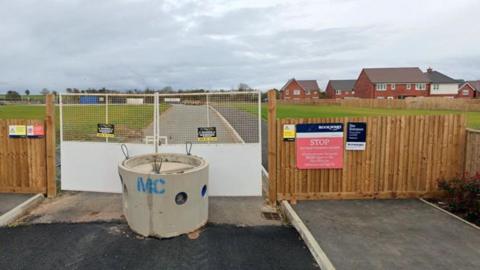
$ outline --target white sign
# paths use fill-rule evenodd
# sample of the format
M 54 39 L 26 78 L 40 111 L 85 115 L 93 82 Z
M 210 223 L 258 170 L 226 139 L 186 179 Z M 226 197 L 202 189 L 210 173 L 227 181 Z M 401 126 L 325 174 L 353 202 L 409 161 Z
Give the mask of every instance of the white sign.
M 179 98 L 165 98 L 164 101 L 168 103 L 180 103 L 181 99 Z

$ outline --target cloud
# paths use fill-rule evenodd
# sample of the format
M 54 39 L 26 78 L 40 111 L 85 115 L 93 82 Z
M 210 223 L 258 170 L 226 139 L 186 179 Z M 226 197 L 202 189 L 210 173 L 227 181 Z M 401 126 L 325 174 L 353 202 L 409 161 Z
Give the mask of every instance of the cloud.
M 26 1 L 0 1 L 0 91 L 47 88 L 61 90 L 67 87 L 105 87 L 118 89 L 145 88 L 159 88 L 170 85 L 176 88 L 231 88 L 242 82 L 261 88 L 280 87 L 289 78 L 318 79 L 323 86 L 330 79 L 355 78 L 362 67 L 373 66 L 431 66 L 459 78 L 479 78 L 480 52 L 477 47 L 480 40 L 476 12 L 480 7 L 480 2 L 471 0 L 449 1 L 407 1 L 397 2 L 374 0 L 357 1 L 347 0 L 296 1 L 292 0 L 274 1 L 202 1 L 198 0 L 180 1 L 115 0 L 93 1 Z

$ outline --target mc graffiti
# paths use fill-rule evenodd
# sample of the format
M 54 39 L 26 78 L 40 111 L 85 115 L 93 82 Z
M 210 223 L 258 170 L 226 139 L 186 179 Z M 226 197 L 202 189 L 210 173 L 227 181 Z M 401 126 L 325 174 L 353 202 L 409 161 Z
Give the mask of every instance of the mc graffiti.
M 140 192 L 144 192 L 152 194 L 158 194 L 160 195 L 165 193 L 165 188 L 164 190 L 163 185 L 165 185 L 166 181 L 162 179 L 156 179 L 154 180 L 149 177 L 144 181 L 143 177 L 138 177 L 137 180 L 137 191 Z

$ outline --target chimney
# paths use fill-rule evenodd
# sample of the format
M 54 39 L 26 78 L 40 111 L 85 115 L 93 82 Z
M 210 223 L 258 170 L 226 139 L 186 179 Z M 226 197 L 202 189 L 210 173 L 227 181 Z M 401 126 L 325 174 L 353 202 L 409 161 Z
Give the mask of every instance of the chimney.
M 430 66 L 427 70 L 428 73 L 432 73 L 433 70 Z

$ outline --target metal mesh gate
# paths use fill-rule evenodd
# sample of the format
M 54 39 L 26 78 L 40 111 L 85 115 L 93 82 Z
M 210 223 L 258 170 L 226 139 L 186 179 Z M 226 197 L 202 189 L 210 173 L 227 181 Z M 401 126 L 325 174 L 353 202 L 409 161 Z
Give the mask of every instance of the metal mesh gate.
M 214 93 L 174 94 L 62 94 L 59 99 L 60 107 L 61 131 L 60 135 L 61 141 L 85 141 L 115 143 L 135 143 L 154 144 L 157 140 L 162 144 L 182 144 L 189 142 L 200 144 L 225 143 L 260 143 L 260 123 L 261 119 L 260 92 L 216 92 Z M 215 137 L 208 140 L 199 138 L 199 129 L 208 127 L 215 128 Z M 98 132 L 99 125 L 111 124 L 114 130 L 112 136 L 102 136 Z

